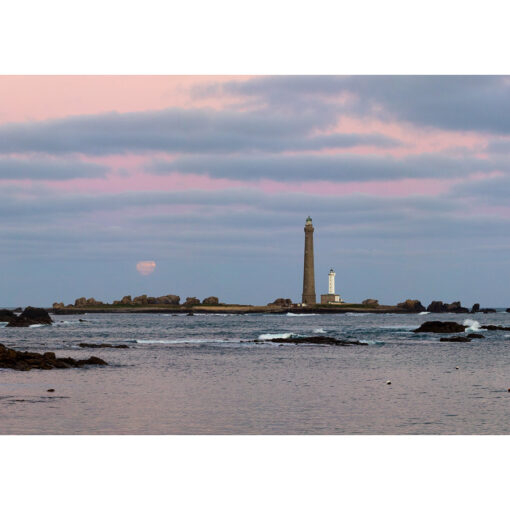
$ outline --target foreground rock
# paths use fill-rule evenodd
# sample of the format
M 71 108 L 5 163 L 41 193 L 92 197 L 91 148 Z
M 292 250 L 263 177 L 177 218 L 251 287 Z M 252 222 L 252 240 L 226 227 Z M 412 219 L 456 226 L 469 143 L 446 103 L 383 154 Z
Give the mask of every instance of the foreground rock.
M 471 333 L 467 335 L 468 338 L 473 339 L 478 339 L 485 338 L 484 335 L 477 333 Z
M 429 321 L 423 323 L 420 327 L 414 330 L 415 333 L 450 333 L 465 332 L 466 326 L 464 326 L 455 322 Z
M 129 348 L 127 345 L 123 344 L 117 344 L 101 343 L 97 344 L 91 343 L 81 343 L 80 342 L 79 347 L 84 348 L 110 348 L 125 349 Z
M 406 301 L 397 304 L 398 307 L 407 310 L 407 311 L 417 313 L 422 312 L 426 310 L 419 300 L 407 299 Z
M 353 341 L 341 340 L 330 337 L 318 336 L 314 337 L 290 338 L 277 338 L 266 340 L 265 341 L 282 344 L 286 343 L 293 344 L 310 344 L 333 345 L 339 346 L 358 345 L 368 345 L 358 341 Z M 256 340 L 256 342 L 264 342 L 260 340 Z
M 454 336 L 452 337 L 444 337 L 440 338 L 440 341 L 443 342 L 469 342 L 472 340 L 468 337 L 458 336 Z
M 72 358 L 57 358 L 53 352 L 47 352 L 42 354 L 31 352 L 23 352 L 8 348 L 0 343 L 0 368 L 9 368 L 15 370 L 26 371 L 33 369 L 40 369 L 47 370 L 55 368 L 59 369 L 68 368 L 76 368 L 88 365 L 108 365 L 105 361 L 94 356 L 84 360 L 76 360 Z
M 15 316 L 11 319 L 7 325 L 7 327 L 27 327 L 32 325 L 41 324 L 51 325 L 53 322 L 47 311 L 41 308 L 27 307 L 19 316 Z

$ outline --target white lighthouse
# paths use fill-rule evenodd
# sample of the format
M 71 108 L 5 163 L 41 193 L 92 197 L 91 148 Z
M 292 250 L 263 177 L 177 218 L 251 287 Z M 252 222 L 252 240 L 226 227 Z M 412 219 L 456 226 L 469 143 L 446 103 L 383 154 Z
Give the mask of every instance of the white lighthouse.
M 338 294 L 335 294 L 335 278 L 336 274 L 333 268 L 329 270 L 328 277 L 328 294 L 321 294 L 321 304 L 339 304 L 343 302 Z
M 328 293 L 331 294 L 335 294 L 335 277 L 336 273 L 335 273 L 334 269 L 330 269 L 330 271 L 328 275 L 329 279 L 329 284 Z

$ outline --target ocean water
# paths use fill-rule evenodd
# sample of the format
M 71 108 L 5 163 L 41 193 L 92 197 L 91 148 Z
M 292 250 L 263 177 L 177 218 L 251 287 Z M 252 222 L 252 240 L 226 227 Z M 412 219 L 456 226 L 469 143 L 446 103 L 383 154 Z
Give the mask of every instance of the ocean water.
M 110 366 L 77 369 L 19 372 L 0 368 L 0 433 L 5 434 L 509 434 L 510 426 L 510 332 L 483 332 L 483 324 L 510 325 L 510 313 L 489 314 L 393 315 L 352 314 L 334 315 L 218 315 L 173 316 L 169 314 L 91 314 L 76 316 L 54 316 L 55 325 L 35 328 L 0 328 L 0 342 L 14 348 L 82 358 L 94 355 L 104 358 Z M 468 321 L 471 331 L 481 329 L 486 338 L 464 343 L 440 343 L 440 335 L 411 333 L 426 320 Z M 367 342 L 366 346 L 318 346 L 251 342 L 280 335 L 320 335 Z M 79 342 L 127 343 L 130 349 L 81 349 Z

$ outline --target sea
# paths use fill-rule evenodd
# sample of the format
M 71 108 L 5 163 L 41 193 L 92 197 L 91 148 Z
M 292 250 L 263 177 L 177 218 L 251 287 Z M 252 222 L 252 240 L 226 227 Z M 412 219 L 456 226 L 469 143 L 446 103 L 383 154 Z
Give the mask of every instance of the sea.
M 407 314 L 261 315 L 196 314 L 192 316 L 165 314 L 115 314 L 55 315 L 53 326 L 7 328 L 0 324 L 0 343 L 15 349 L 41 352 L 54 351 L 57 356 L 84 358 L 94 355 L 103 358 L 109 365 L 75 369 L 21 372 L 0 368 L 0 434 L 9 434 L 327 434 L 510 434 L 510 331 L 484 331 L 485 324 L 510 326 L 510 313 L 500 312 L 487 314 Z M 438 334 L 417 334 L 412 331 L 427 320 L 450 320 L 466 324 L 472 330 L 485 336 L 467 343 L 440 343 Z M 268 339 L 320 335 L 359 341 L 367 345 L 339 346 L 282 344 Z M 78 346 L 79 342 L 125 344 L 129 349 L 85 349 Z

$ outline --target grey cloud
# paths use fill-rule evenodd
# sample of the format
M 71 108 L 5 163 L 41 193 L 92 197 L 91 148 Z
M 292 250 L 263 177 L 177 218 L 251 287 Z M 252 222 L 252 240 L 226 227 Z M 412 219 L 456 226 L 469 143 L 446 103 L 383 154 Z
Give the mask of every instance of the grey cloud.
M 333 114 L 321 115 L 306 112 L 290 115 L 274 112 L 239 112 L 229 111 L 168 109 L 159 111 L 128 113 L 111 113 L 92 115 L 76 116 L 60 119 L 28 123 L 0 125 L 0 153 L 38 152 L 54 154 L 69 153 L 105 154 L 149 151 L 215 153 L 243 151 L 259 151 L 278 152 L 288 150 L 314 150 L 337 147 L 341 148 L 365 145 L 386 147 L 397 146 L 398 142 L 386 136 L 377 134 L 345 134 L 319 135 L 316 131 L 331 127 L 335 118 Z
M 104 177 L 109 170 L 104 166 L 92 163 L 86 163 L 74 160 L 73 161 L 42 159 L 25 159 L 10 157 L 0 157 L 0 180 L 19 180 L 23 179 L 40 180 L 67 180 L 79 178 L 91 179 Z
M 368 115 L 405 121 L 420 125 L 450 130 L 475 131 L 494 133 L 510 133 L 510 117 L 506 114 L 510 109 L 510 80 L 504 76 L 289 76 L 277 77 L 273 76 L 256 78 L 241 82 L 234 81 L 206 89 L 197 90 L 197 94 L 212 94 L 223 92 L 248 97 L 269 108 L 321 110 L 332 108 L 338 113 L 347 113 L 357 115 Z
M 266 179 L 277 181 L 360 181 L 379 180 L 383 181 L 406 178 L 439 178 L 464 177 L 475 172 L 508 169 L 508 161 L 496 159 L 492 160 L 463 157 L 452 157 L 429 154 L 399 158 L 380 156 L 364 156 L 345 154 L 338 155 L 257 155 L 247 156 L 243 155 L 225 156 L 185 156 L 171 162 L 158 160 L 146 169 L 152 173 L 162 174 L 176 172 L 195 174 L 206 174 L 215 178 L 226 178 L 247 181 Z

